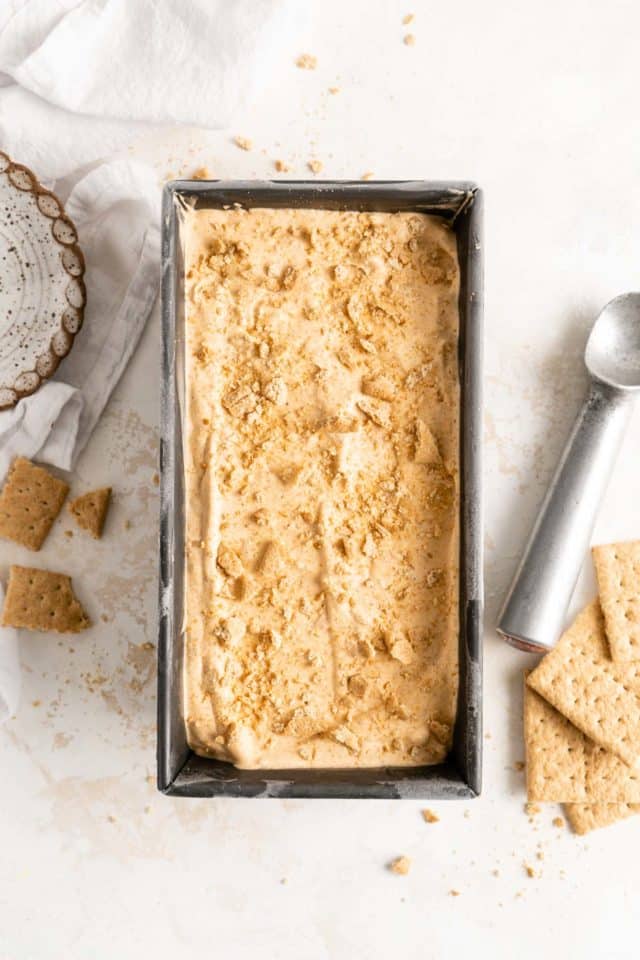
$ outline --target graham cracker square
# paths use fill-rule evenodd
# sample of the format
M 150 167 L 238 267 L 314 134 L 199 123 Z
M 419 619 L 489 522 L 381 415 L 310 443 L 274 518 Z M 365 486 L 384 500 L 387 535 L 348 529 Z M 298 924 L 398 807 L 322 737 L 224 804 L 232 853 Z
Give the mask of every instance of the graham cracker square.
M 613 754 L 596 745 L 530 687 L 525 686 L 524 703 L 524 721 L 526 758 L 527 798 L 529 802 L 596 803 L 640 803 L 640 772 L 630 767 Z
M 91 491 L 78 497 L 69 503 L 69 510 L 74 517 L 79 526 L 88 531 L 96 540 L 101 537 L 107 511 L 109 506 L 111 494 L 111 488 L 107 487 Z
M 602 610 L 612 659 L 623 662 L 640 660 L 640 540 L 597 546 L 591 549 L 598 582 Z
M 592 740 L 630 766 L 636 766 L 640 761 L 640 663 L 624 663 L 611 661 L 605 634 L 603 617 L 599 603 L 595 600 L 582 611 L 554 648 L 529 675 L 527 683 Z
M 35 551 L 40 549 L 50 530 L 60 510 L 69 490 L 68 485 L 41 467 L 35 465 L 25 458 L 19 457 L 14 460 L 0 495 L 0 537 L 4 537 Z
M 70 577 L 64 574 L 38 569 L 12 565 L 10 569 L 10 573 L 1 620 L 2 625 L 29 629 L 62 633 L 77 633 L 90 626 L 90 621 L 76 597 L 73 591 Z
M 566 815 L 572 829 L 576 834 L 583 835 L 595 829 L 605 827 L 634 815 L 640 813 L 640 804 L 616 803 L 599 803 L 593 804 L 577 803 L 565 804 Z

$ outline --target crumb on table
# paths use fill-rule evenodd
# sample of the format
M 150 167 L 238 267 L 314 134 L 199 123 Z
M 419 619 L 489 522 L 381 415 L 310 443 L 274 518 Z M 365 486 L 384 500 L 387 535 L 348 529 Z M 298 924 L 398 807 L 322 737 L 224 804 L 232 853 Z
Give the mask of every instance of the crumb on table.
M 319 173 L 323 170 L 323 165 L 321 161 L 317 159 L 309 160 L 307 165 L 310 170 L 315 174 Z
M 394 859 L 389 865 L 389 870 L 396 875 L 406 875 L 409 873 L 411 865 L 411 859 L 406 856 L 401 856 Z
M 425 822 L 432 824 L 440 821 L 439 816 L 435 812 L 428 808 L 422 810 L 422 815 Z
M 563 818 L 559 816 L 558 816 L 554 818 L 553 817 L 552 824 L 553 826 L 560 829 L 565 827 L 565 822 Z
M 236 146 L 245 151 L 251 151 L 253 146 L 253 141 L 248 138 L 240 136 L 234 137 L 234 142 Z
M 404 36 L 403 40 L 404 44 L 408 46 L 412 46 L 415 45 L 415 37 L 413 34 L 409 33 Z
M 316 69 L 317 65 L 317 58 L 313 55 L 306 53 L 302 54 L 296 59 L 295 64 L 299 69 L 312 70 Z

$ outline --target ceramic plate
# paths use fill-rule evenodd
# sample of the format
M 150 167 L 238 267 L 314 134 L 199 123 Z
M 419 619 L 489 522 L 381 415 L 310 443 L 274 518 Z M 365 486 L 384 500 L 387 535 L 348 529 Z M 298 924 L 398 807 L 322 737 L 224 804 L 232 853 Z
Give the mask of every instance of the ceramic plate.
M 84 262 L 74 225 L 65 215 L 62 205 L 53 194 L 41 186 L 32 172 L 0 152 L 0 410 L 15 405 L 20 398 L 34 392 L 43 381 L 54 373 L 60 361 L 71 349 L 75 335 L 82 325 L 86 294 L 83 278 Z

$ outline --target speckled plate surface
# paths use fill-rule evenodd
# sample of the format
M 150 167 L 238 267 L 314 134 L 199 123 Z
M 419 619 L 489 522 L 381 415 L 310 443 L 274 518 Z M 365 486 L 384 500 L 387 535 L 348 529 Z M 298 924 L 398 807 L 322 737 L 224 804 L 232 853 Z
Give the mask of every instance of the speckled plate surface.
M 51 376 L 73 345 L 75 335 L 82 325 L 86 294 L 83 278 L 85 268 L 74 225 L 65 215 L 62 204 L 51 192 L 42 187 L 32 172 L 0 151 L 0 409 L 11 407 L 22 397 L 33 393 L 45 379 Z

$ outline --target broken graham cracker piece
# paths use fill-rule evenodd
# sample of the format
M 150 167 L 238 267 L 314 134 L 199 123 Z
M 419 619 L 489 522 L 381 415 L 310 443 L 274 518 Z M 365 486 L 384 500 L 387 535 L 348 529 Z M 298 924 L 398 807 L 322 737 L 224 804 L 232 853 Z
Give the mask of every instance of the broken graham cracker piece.
M 565 804 L 565 813 L 572 829 L 577 835 L 583 835 L 595 829 L 605 827 L 634 815 L 640 813 L 640 804 L 622 803 L 598 803 L 594 804 L 578 803 Z
M 594 601 L 585 608 L 559 640 L 557 645 L 528 676 L 527 683 L 584 733 L 600 746 L 614 754 L 631 767 L 640 765 L 640 663 L 616 663 L 610 659 L 604 628 L 604 621 L 598 601 Z
M 598 803 L 640 802 L 640 773 L 621 761 L 618 757 L 596 745 L 531 688 L 525 685 L 524 700 L 524 727 L 526 754 L 527 799 L 531 802 Z
M 89 492 L 78 497 L 69 503 L 68 508 L 80 527 L 86 530 L 97 540 L 101 537 L 111 497 L 111 487 L 106 487 Z
M 414 449 L 413 459 L 417 463 L 429 466 L 434 466 L 441 463 L 441 456 L 434 436 L 427 424 L 419 418 L 415 420 Z
M 68 484 L 49 473 L 47 470 L 32 463 L 26 458 L 18 457 L 13 462 L 0 496 L 0 536 L 11 540 L 34 551 L 40 550 L 63 504 L 69 489 Z
M 77 633 L 89 627 L 90 621 L 74 594 L 71 583 L 71 578 L 65 574 L 14 565 L 12 564 L 2 614 L 2 625 L 62 633 Z
M 592 554 L 599 588 L 600 602 L 604 618 L 606 633 L 612 659 L 621 662 L 640 660 L 640 541 L 631 541 L 592 547 Z

